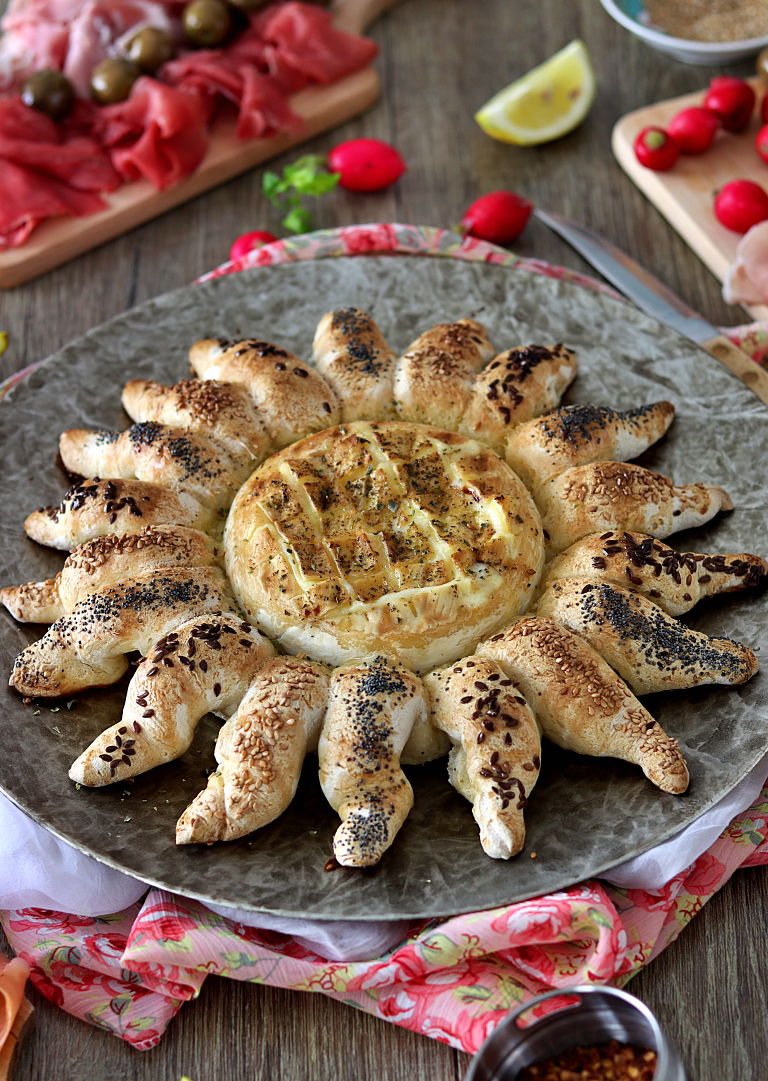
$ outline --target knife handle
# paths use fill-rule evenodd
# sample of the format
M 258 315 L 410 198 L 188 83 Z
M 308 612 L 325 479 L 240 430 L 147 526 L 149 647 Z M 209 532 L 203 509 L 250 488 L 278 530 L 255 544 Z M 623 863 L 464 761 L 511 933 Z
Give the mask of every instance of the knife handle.
M 701 343 L 701 347 L 720 362 L 747 385 L 764 404 L 768 405 L 768 372 L 755 362 L 725 336 L 718 336 L 708 341 Z

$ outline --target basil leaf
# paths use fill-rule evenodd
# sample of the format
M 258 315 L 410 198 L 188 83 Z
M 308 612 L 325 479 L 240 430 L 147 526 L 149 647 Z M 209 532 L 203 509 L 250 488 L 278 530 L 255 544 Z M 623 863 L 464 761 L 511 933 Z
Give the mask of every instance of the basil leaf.
M 290 232 L 296 234 L 302 233 L 311 230 L 312 226 L 312 221 L 309 213 L 304 207 L 296 207 L 282 220 L 282 225 Z

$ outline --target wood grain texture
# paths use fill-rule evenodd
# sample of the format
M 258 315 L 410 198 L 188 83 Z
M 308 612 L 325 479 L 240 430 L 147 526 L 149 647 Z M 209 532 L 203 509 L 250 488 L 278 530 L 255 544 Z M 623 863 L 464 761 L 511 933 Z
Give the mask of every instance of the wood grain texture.
M 707 77 L 702 75 L 700 91 L 669 100 L 661 101 L 632 112 L 617 122 L 612 135 L 612 145 L 615 156 L 624 170 L 721 282 L 736 256 L 736 248 L 741 236 L 721 225 L 713 214 L 713 195 L 729 181 L 738 177 L 764 185 L 768 176 L 765 164 L 755 152 L 755 136 L 762 126 L 759 116 L 759 104 L 766 87 L 756 78 L 750 80 L 757 93 L 758 106 L 746 130 L 737 134 L 720 131 L 708 151 L 701 155 L 682 155 L 671 171 L 655 172 L 644 167 L 638 162 L 634 152 L 634 142 L 640 131 L 649 126 L 665 127 L 676 114 L 683 109 L 702 104 Z M 768 319 L 768 305 L 749 305 L 748 309 L 754 319 Z
M 648 103 L 698 90 L 717 69 L 698 69 L 661 57 L 613 22 L 595 0 L 482 0 L 408 0 L 375 22 L 371 32 L 383 50 L 376 64 L 384 91 L 379 103 L 367 114 L 307 144 L 306 150 L 323 153 L 343 139 L 364 135 L 394 142 L 410 167 L 394 188 L 368 197 L 340 191 L 318 202 L 314 219 L 319 228 L 385 219 L 447 226 L 458 221 L 468 202 L 487 191 L 507 187 L 590 225 L 627 251 L 715 324 L 744 322 L 744 311 L 722 304 L 719 283 L 617 165 L 610 151 L 610 131 L 621 116 Z M 461 1081 L 470 1058 L 319 995 L 309 995 L 209 978 L 198 1000 L 185 1004 L 156 1050 L 143 1054 L 65 1014 L 32 991 L 39 1027 L 24 1050 L 16 1081 L 177 1081 L 184 1074 L 196 1081 L 215 1078 L 296 1081 Z M 0 359 L 0 378 L 53 351 L 90 327 L 147 298 L 184 284 L 225 259 L 234 236 L 256 227 L 279 231 L 276 215 L 260 194 L 260 171 L 256 169 L 22 287 L 0 294 L 0 328 L 10 332 L 10 348 Z M 692 1081 L 764 1081 L 768 1059 L 768 965 L 764 941 L 768 917 L 768 867 L 739 871 L 671 946 L 628 986 L 654 1010 L 681 1053 Z M 495 92 L 577 36 L 586 40 L 598 75 L 598 98 L 585 124 L 566 138 L 543 148 L 522 149 L 493 142 L 473 123 L 472 114 Z M 591 272 L 567 244 L 533 220 L 515 245 L 517 252 Z M 751 63 L 721 70 L 743 76 L 752 72 Z

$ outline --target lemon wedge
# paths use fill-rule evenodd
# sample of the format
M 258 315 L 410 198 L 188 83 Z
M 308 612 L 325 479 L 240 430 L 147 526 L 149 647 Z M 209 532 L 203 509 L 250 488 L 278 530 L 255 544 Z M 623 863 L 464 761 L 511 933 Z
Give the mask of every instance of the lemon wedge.
M 493 138 L 510 143 L 527 146 L 541 144 L 563 136 L 578 126 L 585 118 L 594 100 L 596 89 L 595 75 L 586 47 L 582 41 L 577 39 L 549 59 L 498 93 L 480 109 L 475 118 L 482 129 Z

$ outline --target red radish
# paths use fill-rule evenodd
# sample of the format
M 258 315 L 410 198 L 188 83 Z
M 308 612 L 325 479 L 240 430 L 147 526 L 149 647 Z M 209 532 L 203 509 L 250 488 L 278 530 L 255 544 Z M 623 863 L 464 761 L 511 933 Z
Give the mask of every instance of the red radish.
M 677 161 L 680 153 L 680 148 L 675 140 L 663 129 L 656 127 L 647 127 L 638 134 L 634 144 L 635 153 L 639 162 L 646 167 L 655 171 L 665 171 L 671 168 Z
M 667 132 L 677 143 L 682 153 L 687 154 L 700 154 L 709 148 L 720 125 L 719 119 L 711 110 L 698 107 L 691 107 L 681 111 L 671 120 L 667 127 Z
M 768 122 L 768 92 L 762 99 L 760 114 L 761 116 L 761 120 L 764 124 Z
M 717 193 L 714 203 L 714 211 L 718 221 L 727 228 L 739 233 L 746 233 L 751 227 L 768 218 L 768 193 L 759 185 L 749 180 L 737 179 L 728 183 Z
M 740 79 L 727 76 L 720 76 L 712 79 L 703 103 L 704 107 L 714 112 L 718 117 L 726 130 L 736 132 L 743 130 L 750 120 L 756 99 L 755 94 L 749 84 Z
M 266 231 L 257 230 L 242 234 L 236 239 L 232 245 L 230 251 L 230 260 L 236 260 L 242 258 L 254 249 L 274 241 L 278 238 Z
M 395 148 L 380 140 L 365 138 L 346 141 L 332 149 L 327 158 L 329 171 L 340 174 L 339 185 L 348 190 L 359 192 L 377 191 L 387 187 L 396 181 L 406 170 L 406 165 L 401 156 Z
M 484 195 L 471 204 L 462 218 L 461 229 L 465 234 L 500 245 L 505 245 L 513 241 L 523 230 L 533 209 L 532 203 L 514 193 L 506 191 L 496 191 Z
M 758 154 L 764 162 L 768 163 L 768 124 L 765 124 L 757 134 L 755 142 L 755 148 Z

